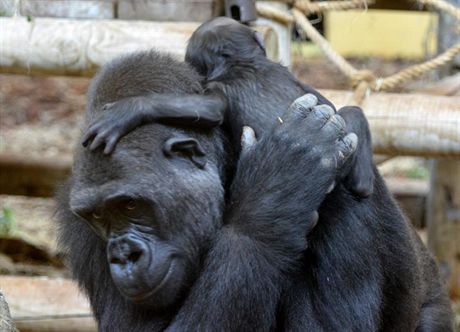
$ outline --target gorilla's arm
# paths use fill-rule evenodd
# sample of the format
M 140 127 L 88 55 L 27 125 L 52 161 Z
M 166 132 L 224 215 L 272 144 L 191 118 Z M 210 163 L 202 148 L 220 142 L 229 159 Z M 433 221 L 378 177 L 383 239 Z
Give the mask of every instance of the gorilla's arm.
M 315 106 L 317 99 L 308 94 L 296 101 L 291 108 L 291 115 L 285 121 L 257 143 L 242 153 L 231 191 L 230 203 L 225 218 L 226 224 L 217 236 L 207 257 L 203 271 L 181 309 L 168 330 L 175 331 L 267 331 L 275 326 L 278 302 L 287 278 L 297 264 L 297 260 L 307 246 L 306 235 L 315 225 L 315 213 L 335 179 L 336 173 L 357 146 L 356 136 L 352 134 L 343 137 L 345 129 L 343 120 L 328 106 Z

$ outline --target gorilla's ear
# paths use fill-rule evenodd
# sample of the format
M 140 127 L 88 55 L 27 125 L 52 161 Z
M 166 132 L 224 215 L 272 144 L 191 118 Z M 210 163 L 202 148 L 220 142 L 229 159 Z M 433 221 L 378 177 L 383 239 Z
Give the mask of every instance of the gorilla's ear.
M 168 157 L 172 157 L 177 156 L 188 158 L 198 167 L 202 169 L 206 166 L 206 156 L 205 152 L 198 141 L 196 139 L 189 137 L 174 137 L 169 139 L 165 142 L 163 146 L 163 150 L 164 154 Z
M 265 53 L 266 51 L 263 36 L 259 31 L 254 31 L 254 32 L 253 36 L 255 40 L 260 47 L 263 51 Z

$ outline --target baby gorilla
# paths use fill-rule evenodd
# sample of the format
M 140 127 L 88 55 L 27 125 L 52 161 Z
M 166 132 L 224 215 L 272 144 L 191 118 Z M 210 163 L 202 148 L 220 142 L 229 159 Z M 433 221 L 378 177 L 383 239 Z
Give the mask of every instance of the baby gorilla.
M 318 98 L 318 103 L 328 105 L 335 109 L 332 103 L 311 87 L 297 81 L 287 68 L 271 61 L 266 57 L 262 39 L 259 33 L 229 18 L 220 17 L 203 24 L 193 34 L 187 47 L 186 60 L 206 78 L 205 85 L 208 92 L 202 99 L 220 96 L 229 100 L 224 123 L 227 133 L 232 141 L 237 156 L 240 151 L 240 143 L 243 127 L 248 126 L 254 130 L 256 136 L 260 136 L 284 117 L 284 113 L 295 99 L 309 92 Z M 139 97 L 134 99 L 139 107 L 128 113 L 123 111 L 129 108 L 124 101 L 112 105 L 113 110 L 95 122 L 89 129 L 84 137 L 84 144 L 88 144 L 92 141 L 91 150 L 102 144 L 106 145 L 105 152 L 110 153 L 113 149 L 117 140 L 137 126 L 148 123 L 157 119 L 155 110 L 165 105 L 164 101 Z M 347 131 L 356 133 L 360 139 L 357 153 L 344 169 L 342 177 L 346 187 L 359 197 L 367 197 L 372 193 L 374 177 L 371 148 L 371 139 L 367 129 L 367 123 L 361 110 L 357 107 L 344 107 L 338 112 L 346 121 Z M 176 104 L 181 103 L 181 110 L 187 109 L 189 113 L 202 113 L 203 108 L 196 97 L 184 96 L 174 99 Z

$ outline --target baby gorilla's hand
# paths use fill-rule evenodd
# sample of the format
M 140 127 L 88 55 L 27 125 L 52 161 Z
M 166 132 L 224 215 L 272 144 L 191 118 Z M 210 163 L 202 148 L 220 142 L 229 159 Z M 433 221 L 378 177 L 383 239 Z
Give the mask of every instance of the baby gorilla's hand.
M 124 136 L 135 128 L 141 124 L 139 122 L 140 118 L 136 110 L 136 100 L 133 98 L 127 98 L 116 102 L 104 105 L 100 115 L 86 130 L 82 138 L 82 145 L 86 148 L 89 144 L 89 149 L 93 151 L 103 144 L 104 146 L 104 154 L 111 154 L 120 138 Z

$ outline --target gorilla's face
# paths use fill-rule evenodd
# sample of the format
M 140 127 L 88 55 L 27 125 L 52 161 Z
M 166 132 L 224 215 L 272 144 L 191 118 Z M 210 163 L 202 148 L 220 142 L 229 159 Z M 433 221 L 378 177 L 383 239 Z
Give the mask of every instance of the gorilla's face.
M 156 124 L 142 127 L 122 139 L 112 155 L 107 157 L 98 152 L 81 151 L 77 156 L 80 160 L 70 197 L 71 210 L 83 219 L 87 224 L 107 245 L 107 259 L 113 280 L 120 292 L 131 301 L 156 308 L 161 308 L 173 305 L 190 286 L 200 268 L 200 260 L 217 228 L 221 226 L 221 212 L 223 201 L 223 190 L 212 141 L 212 136 L 192 134 Z

